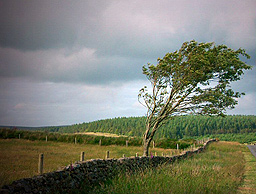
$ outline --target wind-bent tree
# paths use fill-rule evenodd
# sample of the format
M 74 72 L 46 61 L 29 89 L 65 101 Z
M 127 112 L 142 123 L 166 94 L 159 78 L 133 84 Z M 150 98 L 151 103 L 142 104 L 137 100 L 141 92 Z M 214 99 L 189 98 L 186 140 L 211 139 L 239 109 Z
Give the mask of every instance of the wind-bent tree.
M 177 115 L 191 114 L 218 115 L 224 116 L 227 108 L 232 110 L 237 103 L 237 98 L 241 97 L 245 93 L 234 92 L 230 86 L 231 82 L 239 80 L 244 71 L 252 67 L 240 60 L 239 56 L 243 56 L 248 59 L 251 57 L 242 49 L 234 50 L 224 45 L 216 45 L 213 43 L 197 43 L 195 40 L 183 43 L 180 49 L 172 53 L 167 53 L 161 60 L 159 57 L 157 65 L 149 64 L 143 66 L 143 72 L 151 84 L 150 93 L 146 85 L 141 89 L 138 96 L 139 100 L 147 109 L 146 130 L 144 134 L 144 156 L 149 156 L 149 146 L 157 130 L 169 119 Z

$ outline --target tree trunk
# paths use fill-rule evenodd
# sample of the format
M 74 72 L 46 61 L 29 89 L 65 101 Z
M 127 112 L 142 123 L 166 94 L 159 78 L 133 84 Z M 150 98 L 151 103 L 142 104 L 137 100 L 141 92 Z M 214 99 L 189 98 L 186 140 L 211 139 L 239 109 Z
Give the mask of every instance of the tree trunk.
M 152 138 L 145 138 L 144 136 L 144 146 L 143 144 L 144 147 L 143 152 L 143 156 L 149 156 L 149 148 Z
M 150 144 L 152 140 L 158 126 L 158 124 L 155 124 L 153 128 L 151 129 L 150 130 L 150 126 L 151 125 L 147 124 L 147 128 L 145 133 L 143 137 L 144 138 L 143 141 L 144 145 L 143 156 L 147 156 L 148 158 L 149 154 L 149 150 Z

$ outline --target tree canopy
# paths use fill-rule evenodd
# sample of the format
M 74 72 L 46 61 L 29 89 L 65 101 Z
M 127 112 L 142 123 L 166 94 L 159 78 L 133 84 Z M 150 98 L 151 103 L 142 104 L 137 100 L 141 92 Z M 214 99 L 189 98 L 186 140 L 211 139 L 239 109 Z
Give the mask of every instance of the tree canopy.
M 156 131 L 169 119 L 176 115 L 189 114 L 218 115 L 223 116 L 227 108 L 233 109 L 237 103 L 237 99 L 244 93 L 234 92 L 229 83 L 240 80 L 241 76 L 245 70 L 252 68 L 239 58 L 242 57 L 251 58 L 243 49 L 234 50 L 224 45 L 215 45 L 213 42 L 209 43 L 199 43 L 193 40 L 192 41 L 183 43 L 180 49 L 174 52 L 166 54 L 162 59 L 158 58 L 157 65 L 149 64 L 143 66 L 143 74 L 145 74 L 151 85 L 150 91 L 146 85 L 141 89 L 138 96 L 140 101 L 147 109 L 147 113 L 146 130 L 144 136 L 144 155 L 148 157 L 148 151 L 149 145 Z

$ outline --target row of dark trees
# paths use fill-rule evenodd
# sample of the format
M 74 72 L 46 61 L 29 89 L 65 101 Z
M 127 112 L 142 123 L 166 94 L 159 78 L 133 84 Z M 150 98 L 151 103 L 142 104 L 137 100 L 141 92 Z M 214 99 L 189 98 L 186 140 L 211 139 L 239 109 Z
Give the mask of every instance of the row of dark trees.
M 166 123 L 156 134 L 156 138 L 169 138 L 180 139 L 184 137 L 193 136 L 199 136 L 215 134 L 242 133 L 247 133 L 256 132 L 256 116 L 251 115 L 238 115 L 222 117 L 198 116 L 186 115 L 188 116 L 178 116 L 171 120 Z M 70 133 L 77 132 L 105 132 L 123 135 L 141 137 L 145 131 L 145 125 L 146 117 L 121 117 L 123 118 L 118 118 L 102 120 L 86 123 L 71 125 L 72 126 L 55 127 L 39 128 L 42 130 L 52 132 Z

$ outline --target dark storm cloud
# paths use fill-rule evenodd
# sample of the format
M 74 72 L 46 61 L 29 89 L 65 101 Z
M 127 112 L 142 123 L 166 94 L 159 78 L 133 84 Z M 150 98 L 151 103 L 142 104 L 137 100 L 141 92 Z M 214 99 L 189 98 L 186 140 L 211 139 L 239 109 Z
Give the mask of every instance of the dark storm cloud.
M 1 30 L 0 33 L 0 45 L 3 47 L 9 47 L 24 50 L 32 50 L 54 48 L 70 47 L 80 41 L 79 37 L 81 33 L 88 33 L 94 31 L 100 14 L 106 5 L 106 1 L 97 1 L 97 4 L 93 3 L 95 1 L 69 1 L 47 0 L 44 1 L 36 0 L 31 1 L 27 0 L 9 0 L 7 1 L 1 0 L 0 13 Z
M 165 53 L 179 49 L 182 43 L 194 39 L 201 41 L 215 41 L 218 45 L 223 43 L 235 48 L 242 47 L 250 51 L 255 48 L 256 41 L 255 36 L 255 1 L 224 1 L 143 1 L 54 1 L 50 0 L 38 1 L 19 0 L 15 1 L 1 1 L 0 12 L 0 20 L 1 26 L 0 35 L 1 59 L 0 64 L 1 76 L 22 77 L 36 78 L 42 81 L 65 82 L 104 83 L 115 81 L 124 81 L 142 78 L 141 67 L 148 62 L 155 62 L 158 57 L 163 57 Z
M 168 52 L 172 52 L 179 49 L 182 43 L 194 39 L 199 42 L 216 42 L 216 44 L 225 44 L 234 49 L 243 48 L 252 56 L 250 60 L 244 60 L 249 64 L 254 66 L 253 70 L 246 72 L 241 81 L 233 84 L 234 89 L 247 94 L 239 102 L 238 108 L 229 114 L 256 114 L 255 96 L 256 68 L 256 11 L 256 0 L 234 0 L 230 1 L 216 0 L 177 0 L 173 1 L 165 0 L 118 0 L 78 0 L 74 1 L 62 0 L 0 0 L 0 107 L 0 124 L 31 125 L 35 126 L 42 125 L 68 124 L 118 116 L 144 115 L 142 110 L 137 103 L 137 94 L 139 89 L 147 83 L 141 71 L 142 66 L 148 62 L 155 64 L 158 57 L 162 57 Z

